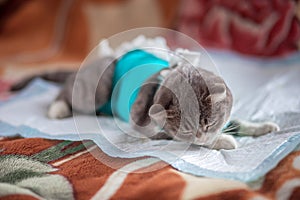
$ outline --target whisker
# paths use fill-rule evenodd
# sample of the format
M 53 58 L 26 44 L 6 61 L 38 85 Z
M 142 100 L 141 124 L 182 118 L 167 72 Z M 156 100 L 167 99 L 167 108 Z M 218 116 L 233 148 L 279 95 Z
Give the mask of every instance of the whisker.
M 240 127 L 228 127 L 230 128 L 225 128 L 222 130 L 232 130 Z
M 239 132 L 223 132 L 224 134 L 237 135 L 242 135 L 249 136 L 247 135 L 251 136 L 252 134 L 245 132 L 241 132 L 237 131 Z
M 232 135 L 238 134 L 238 132 L 223 132 L 221 133 Z
M 242 127 L 240 125 L 237 125 L 233 126 L 229 126 L 222 130 L 225 131 L 229 131 Z
M 239 129 L 239 127 L 236 128 L 226 129 L 221 130 L 223 131 L 221 132 L 227 132 L 234 131 L 235 129 L 235 131 Z
M 230 125 L 228 125 L 227 128 L 238 127 L 242 126 L 239 124 L 232 125 L 234 124 Z

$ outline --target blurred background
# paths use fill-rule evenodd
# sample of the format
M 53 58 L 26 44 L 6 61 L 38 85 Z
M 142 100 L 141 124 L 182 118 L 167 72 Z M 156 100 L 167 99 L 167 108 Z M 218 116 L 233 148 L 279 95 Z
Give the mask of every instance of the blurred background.
M 262 57 L 282 57 L 299 51 L 300 43 L 300 1 L 291 0 L 166 0 L 31 0 L 0 0 L 0 74 L 3 78 L 12 80 L 30 73 L 47 69 L 74 68 L 78 67 L 89 51 L 97 45 L 101 39 L 132 28 L 151 26 L 168 28 L 182 32 L 197 40 L 201 45 L 208 49 L 216 49 L 233 51 L 248 55 Z

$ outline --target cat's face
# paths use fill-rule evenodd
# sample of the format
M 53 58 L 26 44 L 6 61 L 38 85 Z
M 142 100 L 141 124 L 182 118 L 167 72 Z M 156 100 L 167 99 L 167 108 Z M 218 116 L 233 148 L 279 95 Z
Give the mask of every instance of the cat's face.
M 172 137 L 179 140 L 188 141 L 200 145 L 212 143 L 216 136 L 221 130 L 229 118 L 232 106 L 232 96 L 230 91 L 222 79 L 212 73 L 202 69 L 196 69 L 188 63 L 186 63 L 174 69 L 168 70 L 161 73 L 164 78 L 162 84 L 158 89 L 155 95 L 153 104 L 149 110 L 149 115 L 156 124 Z

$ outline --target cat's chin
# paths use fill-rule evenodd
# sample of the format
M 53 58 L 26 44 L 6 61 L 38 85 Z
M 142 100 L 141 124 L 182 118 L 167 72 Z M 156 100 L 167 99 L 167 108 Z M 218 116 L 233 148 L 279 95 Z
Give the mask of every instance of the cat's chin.
M 205 134 L 201 134 L 201 136 L 200 137 L 196 137 L 193 142 L 193 144 L 203 146 L 209 146 L 214 142 L 216 134 L 211 133 L 207 133 Z

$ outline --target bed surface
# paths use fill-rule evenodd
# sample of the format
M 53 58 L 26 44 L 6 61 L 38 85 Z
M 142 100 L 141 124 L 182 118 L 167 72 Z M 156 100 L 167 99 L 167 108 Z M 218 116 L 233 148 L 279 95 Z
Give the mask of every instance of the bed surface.
M 179 0 L 160 0 L 128 1 L 124 4 L 122 0 L 36 1 L 2 0 L 0 4 L 0 17 L 0 106 L 17 95 L 8 91 L 10 84 L 24 76 L 46 70 L 77 69 L 90 50 L 103 38 L 133 27 L 146 26 L 159 26 L 175 28 L 193 36 L 208 46 L 227 48 L 260 55 L 282 55 L 289 52 L 296 52 L 292 55 L 281 58 L 262 58 L 252 57 L 210 49 L 209 53 L 218 67 L 220 73 L 232 90 L 235 98 L 234 117 L 253 120 L 269 119 L 278 123 L 282 129 L 290 130 L 295 128 L 295 136 L 299 135 L 300 115 L 300 96 L 299 81 L 300 69 L 299 40 L 299 1 L 289 1 L 283 7 L 278 0 L 260 4 L 250 0 L 248 5 L 217 2 L 213 5 L 210 1 L 189 1 L 179 10 Z M 287 147 L 291 147 L 261 176 L 252 181 L 240 181 L 221 178 L 211 178 L 184 173 L 157 158 L 152 157 L 124 158 L 111 157 L 90 140 L 76 141 L 57 139 L 48 139 L 40 137 L 28 138 L 12 136 L 10 127 L 3 126 L 0 119 L 0 200 L 19 199 L 171 199 L 241 199 L 263 200 L 268 199 L 300 199 L 300 149 L 294 146 L 299 143 L 298 137 L 292 141 L 284 141 Z M 22 115 L 26 117 L 26 113 L 7 111 L 2 117 L 11 116 L 15 120 Z M 271 26 L 265 20 L 269 18 L 268 12 L 277 17 Z M 273 159 L 282 148 L 276 148 L 267 156 Z M 203 24 L 213 24 L 201 32 Z M 114 19 L 113 28 L 102 29 L 111 26 L 111 19 Z M 205 4 L 209 4 L 207 9 L 199 9 Z M 263 16 L 259 15 L 256 6 L 262 11 Z M 243 14 L 248 8 L 250 12 L 249 16 Z M 93 156 L 101 157 L 101 162 Z M 55 135 L 59 133 L 54 131 L 50 133 Z M 265 149 L 254 149 L 257 152 Z M 177 19 L 179 11 L 181 16 Z M 254 27 L 256 31 L 250 31 Z M 257 21 L 257 17 L 262 19 Z

